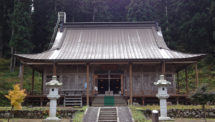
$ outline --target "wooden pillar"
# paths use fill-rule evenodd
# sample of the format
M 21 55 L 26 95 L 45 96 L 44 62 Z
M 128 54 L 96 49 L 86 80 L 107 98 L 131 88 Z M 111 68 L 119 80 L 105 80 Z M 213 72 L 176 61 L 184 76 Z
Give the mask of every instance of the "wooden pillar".
M 188 79 L 187 67 L 186 69 L 185 67 L 185 75 L 186 87 L 186 92 L 188 95 L 189 92 Z
M 179 79 L 179 73 L 178 71 L 176 75 L 177 81 L 177 94 L 181 93 L 180 92 Z
M 166 66 L 165 62 L 162 62 L 162 75 L 165 75 L 166 70 Z
M 21 68 L 20 71 L 21 69 L 20 80 L 20 88 L 23 88 L 24 75 L 24 64 L 21 64 Z
M 121 79 L 120 77 L 121 81 L 121 95 L 123 95 L 123 88 L 124 90 L 123 86 L 124 88 L 123 79 L 123 75 L 121 73 Z
M 35 71 L 36 70 L 32 69 L 32 85 L 31 83 L 32 87 L 31 91 L 32 95 L 34 92 L 34 77 Z
M 133 83 L 132 76 L 133 78 L 132 73 L 132 65 L 130 62 L 129 67 L 129 85 L 130 91 L 129 89 L 130 95 L 129 93 L 130 97 L 129 103 L 132 105 L 133 100 L 132 102 L 133 96 Z
M 41 76 L 42 78 L 41 89 L 41 93 L 43 96 L 43 86 L 44 78 L 44 74 L 43 73 L 45 72 L 42 72 Z
M 53 76 L 57 76 L 56 69 L 56 63 L 54 63 L 53 66 Z
M 196 82 L 195 86 L 196 84 L 196 88 L 198 88 L 199 84 L 199 80 L 198 71 L 198 65 L 199 64 L 195 63 L 195 72 Z
M 87 82 L 87 89 L 86 94 L 87 106 L 89 106 L 89 64 L 87 64 L 87 68 L 86 71 L 87 69 L 86 73 L 86 77 L 87 79 L 86 78 Z

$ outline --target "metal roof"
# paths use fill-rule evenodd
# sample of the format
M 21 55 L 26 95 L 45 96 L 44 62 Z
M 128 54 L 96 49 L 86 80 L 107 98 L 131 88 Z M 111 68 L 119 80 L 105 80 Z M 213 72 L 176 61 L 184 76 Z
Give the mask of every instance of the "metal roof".
M 201 54 L 187 54 L 171 50 L 167 46 L 165 42 L 160 28 L 156 24 L 155 22 L 144 22 L 140 23 L 68 23 L 64 24 L 62 33 L 60 30 L 58 31 L 52 48 L 47 51 L 37 54 L 16 54 L 16 56 L 23 58 L 29 59 L 40 60 L 130 60 L 134 59 L 141 60 L 161 60 L 184 59 L 188 59 L 200 57 L 203 55 Z

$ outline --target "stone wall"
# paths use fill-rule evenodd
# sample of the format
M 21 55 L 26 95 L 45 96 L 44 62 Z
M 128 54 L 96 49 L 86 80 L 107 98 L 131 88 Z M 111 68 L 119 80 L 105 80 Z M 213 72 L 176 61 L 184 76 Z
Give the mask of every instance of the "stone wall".
M 31 111 L 24 110 L 21 110 L 17 111 L 13 111 L 12 117 L 13 116 L 15 118 L 22 118 L 29 119 L 27 118 L 34 119 L 43 119 L 47 117 L 49 113 L 49 111 L 47 110 L 41 111 L 37 110 Z M 57 116 L 61 118 L 72 118 L 73 114 L 78 110 L 58 110 L 57 112 Z M 0 111 L 0 118 L 8 118 L 9 114 L 10 111 Z
M 172 109 L 168 110 L 168 116 L 174 118 L 203 118 L 204 116 L 203 111 L 199 109 Z M 32 111 L 22 110 L 20 111 L 14 111 L 13 113 L 13 117 L 16 118 L 22 118 L 29 119 L 27 118 L 36 119 L 43 119 L 47 117 L 48 116 L 48 112 L 47 110 L 43 111 L 36 110 Z M 72 118 L 72 117 L 77 110 L 58 110 L 57 112 L 57 116 L 61 118 Z M 215 109 L 207 109 L 206 112 L 206 117 L 209 118 L 215 118 Z M 9 114 L 9 111 L 0 111 L 0 118 L 8 118 Z M 142 113 L 147 117 L 151 117 L 151 110 L 141 110 Z
M 204 117 L 204 113 L 203 110 L 199 109 L 171 109 L 169 110 L 168 111 L 168 116 L 174 118 L 202 118 Z M 209 118 L 215 118 L 215 109 L 207 109 L 206 112 L 206 117 Z M 141 110 L 146 117 L 151 117 L 151 110 Z

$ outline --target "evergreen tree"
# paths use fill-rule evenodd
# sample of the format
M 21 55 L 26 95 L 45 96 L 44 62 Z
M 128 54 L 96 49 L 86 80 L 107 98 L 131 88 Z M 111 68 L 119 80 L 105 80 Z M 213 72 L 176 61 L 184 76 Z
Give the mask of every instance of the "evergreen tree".
M 211 47 L 210 45 L 211 49 L 210 47 L 211 51 L 211 53 L 212 53 L 214 57 L 215 55 L 215 0 L 211 0 L 210 15 L 210 28 L 211 26 L 210 31 L 210 41 Z
M 14 0 L 14 11 L 12 17 L 12 36 L 10 42 L 10 46 L 15 49 L 17 53 L 29 53 L 33 46 L 31 42 L 31 5 L 31 0 Z
M 130 1 L 131 0 L 107 0 L 106 3 L 108 7 L 109 17 L 109 21 L 118 22 L 123 22 L 127 21 L 127 6 L 129 5 Z
M 32 15 L 32 27 L 33 25 L 32 32 L 32 41 L 35 46 L 33 49 L 33 52 L 36 53 L 41 52 L 47 50 L 48 47 L 51 40 L 51 37 L 53 33 L 54 27 L 56 23 L 57 17 L 57 10 L 62 8 L 58 5 L 61 4 L 58 0 L 34 0 L 33 7 L 34 5 L 34 11 Z
M 0 11 L 0 59 L 3 55 L 3 45 L 4 47 L 3 42 L 2 34 L 3 32 L 3 24 L 2 26 L 3 20 L 3 13 L 4 15 L 3 11 Z M 0 8 L 3 8 L 3 3 L 4 5 L 3 1 L 0 1 Z
M 154 14 L 155 16 L 155 14 L 153 10 L 155 10 L 151 7 L 153 7 L 152 4 L 152 0 L 131 0 L 130 4 L 128 6 L 128 12 L 127 17 L 128 21 L 153 21 L 155 18 Z
M 10 50 L 9 47 L 9 42 L 11 35 L 11 19 L 10 15 L 12 14 L 13 8 L 13 0 L 1 0 L 0 3 L 0 9 L 1 7 L 0 16 L 0 58 L 3 57 L 8 57 L 9 55 Z
M 178 50 L 186 51 L 196 53 L 208 53 L 209 39 L 209 25 L 210 27 L 209 20 L 209 9 L 210 4 L 209 0 L 188 0 L 190 1 L 184 0 L 180 0 L 182 1 L 175 2 L 178 3 L 174 7 L 176 10 L 174 14 L 176 15 L 170 19 L 172 20 L 169 20 L 170 24 L 173 25 L 174 30 L 175 31 L 171 30 L 171 33 L 176 33 L 175 38 L 176 43 L 175 46 L 178 45 Z

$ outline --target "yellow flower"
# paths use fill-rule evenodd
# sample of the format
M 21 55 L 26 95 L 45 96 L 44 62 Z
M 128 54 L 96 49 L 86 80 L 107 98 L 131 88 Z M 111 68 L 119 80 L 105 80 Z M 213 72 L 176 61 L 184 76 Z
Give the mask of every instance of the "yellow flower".
M 22 88 L 21 90 L 19 84 L 17 84 L 13 86 L 13 90 L 11 91 L 10 89 L 7 96 L 6 94 L 5 97 L 9 99 L 11 104 L 11 107 L 12 105 L 15 109 L 19 110 L 22 109 L 21 103 L 23 102 L 25 97 L 26 97 L 25 89 L 22 90 Z

